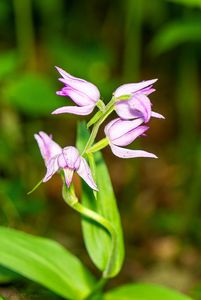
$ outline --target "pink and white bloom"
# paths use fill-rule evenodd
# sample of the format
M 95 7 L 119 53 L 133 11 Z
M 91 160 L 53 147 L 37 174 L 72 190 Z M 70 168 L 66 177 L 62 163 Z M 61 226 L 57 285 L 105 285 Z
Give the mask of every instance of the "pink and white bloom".
M 119 118 L 117 118 L 109 122 L 105 128 L 105 133 L 112 151 L 115 155 L 121 158 L 128 158 L 143 157 L 158 158 L 153 154 L 145 151 L 139 150 L 133 150 L 120 147 L 118 146 L 126 146 L 133 142 L 134 140 L 145 133 L 145 131 L 150 127 L 148 127 L 144 125 L 140 125 L 145 121 L 141 118 L 140 118 L 133 120 L 123 120 Z
M 74 77 L 62 69 L 58 67 L 56 67 L 57 71 L 61 74 L 62 78 L 59 78 L 60 81 L 64 83 L 64 87 L 59 91 L 58 90 L 57 95 L 70 97 L 77 105 L 75 106 L 66 106 L 59 108 L 52 112 L 52 114 L 73 113 L 71 114 L 82 115 L 87 115 L 91 113 L 96 105 L 96 103 L 100 98 L 100 93 L 97 87 L 93 84 L 82 79 Z
M 70 186 L 74 172 L 76 171 L 80 177 L 82 177 L 85 181 L 92 189 L 97 190 L 98 189 L 94 181 L 92 176 L 91 171 L 85 159 L 81 156 L 76 148 L 72 146 L 61 148 L 57 143 L 52 140 L 51 136 L 49 136 L 45 133 L 41 131 L 39 134 L 35 134 L 34 136 L 38 144 L 40 151 L 45 163 L 47 170 L 45 177 L 43 178 L 43 182 L 48 181 L 54 174 L 60 170 L 64 171 L 65 180 L 68 187 Z
M 160 113 L 153 112 L 151 107 L 152 105 L 148 97 L 147 96 L 155 91 L 153 84 L 158 80 L 156 79 L 152 80 L 144 81 L 137 83 L 133 83 L 125 84 L 121 86 L 114 92 L 114 96 L 116 99 L 115 108 L 117 113 L 121 118 L 126 120 L 138 118 L 143 118 L 144 122 L 147 123 L 151 117 L 161 118 L 165 119 Z M 128 96 L 128 100 L 121 100 L 121 96 Z

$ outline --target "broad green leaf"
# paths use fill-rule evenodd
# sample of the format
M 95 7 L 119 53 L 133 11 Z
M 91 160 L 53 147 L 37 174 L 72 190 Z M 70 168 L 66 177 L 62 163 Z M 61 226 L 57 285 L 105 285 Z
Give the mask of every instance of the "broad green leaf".
M 154 54 L 157 55 L 172 49 L 184 43 L 195 42 L 200 42 L 201 40 L 201 20 L 199 19 L 191 19 L 189 20 L 184 20 L 172 22 L 163 27 L 156 35 L 153 40 L 151 45 L 151 49 Z
M 110 178 L 108 171 L 102 156 L 99 152 L 95 154 L 95 164 L 96 180 L 99 190 L 97 194 L 97 199 L 94 198 L 93 191 L 83 182 L 83 190 L 82 201 L 83 205 L 96 212 L 104 217 L 111 222 L 115 231 L 116 231 L 117 240 L 115 258 L 116 263 L 114 264 L 112 269 L 109 275 L 111 277 L 115 276 L 120 270 L 123 262 L 124 256 L 124 250 L 123 237 L 120 219 L 115 197 Z M 83 219 L 82 224 L 83 231 L 85 243 L 86 247 L 91 258 L 94 263 L 101 271 L 105 270 L 109 260 L 111 252 L 112 244 L 111 236 L 109 234 L 105 229 L 97 224 L 86 219 Z M 77 145 L 80 151 L 83 150 L 89 135 L 85 126 L 81 124 L 78 129 L 78 140 Z
M 20 76 L 14 80 L 10 82 L 6 87 L 4 91 L 5 97 L 9 103 L 25 114 L 31 116 L 36 116 L 45 115 L 52 112 L 52 111 L 65 103 L 65 99 L 56 96 L 54 88 L 48 78 L 34 73 L 28 73 Z
M 94 284 L 94 280 L 92 276 L 89 272 L 78 259 L 66 250 L 58 243 L 45 238 L 37 237 L 16 230 L 3 227 L 0 227 L 0 264 L 48 288 L 59 295 L 67 299 L 82 299 L 89 294 Z
M 192 300 L 191 298 L 176 291 L 165 287 L 153 284 L 128 284 L 112 290 L 105 294 L 104 299 L 105 300 Z

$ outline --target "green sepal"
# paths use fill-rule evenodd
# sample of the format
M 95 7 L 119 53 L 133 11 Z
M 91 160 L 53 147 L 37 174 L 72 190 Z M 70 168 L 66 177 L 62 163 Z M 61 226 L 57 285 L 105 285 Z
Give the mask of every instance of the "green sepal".
M 104 112 L 105 111 L 105 107 L 106 107 L 103 101 L 100 99 L 96 104 L 96 105 L 99 109 L 100 111 Z
M 87 128 L 91 127 L 91 126 L 97 122 L 103 114 L 103 113 L 104 112 L 99 110 L 90 120 L 87 124 Z
M 131 95 L 121 95 L 123 96 L 118 96 L 120 97 L 115 98 L 115 102 L 118 101 L 125 100 L 129 100 L 127 99 L 131 98 Z
M 26 194 L 29 195 L 32 193 L 42 184 L 43 180 L 42 178 L 32 189 L 33 190 L 31 190 Z

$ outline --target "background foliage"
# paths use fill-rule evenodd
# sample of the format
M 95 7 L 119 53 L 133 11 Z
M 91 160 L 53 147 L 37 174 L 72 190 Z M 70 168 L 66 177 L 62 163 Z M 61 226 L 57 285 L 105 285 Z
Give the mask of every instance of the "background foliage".
M 141 159 L 125 161 L 115 158 L 108 149 L 104 150 L 104 156 L 107 161 L 121 213 L 125 235 L 126 247 L 126 260 L 121 274 L 109 284 L 113 288 L 120 283 L 137 281 L 161 283 L 188 293 L 196 299 L 201 299 L 201 258 L 200 254 L 201 238 L 201 199 L 200 188 L 201 166 L 200 108 L 200 87 L 201 5 L 201 0 L 174 0 L 170 1 L 158 0 L 149 1 L 141 0 L 112 1 L 83 0 L 72 1 L 64 0 L 1 0 L 0 5 L 0 125 L 0 166 L 0 223 L 35 234 L 47 236 L 60 242 L 76 253 L 94 271 L 94 267 L 83 249 L 79 217 L 64 204 L 61 198 L 61 184 L 59 176 L 54 178 L 29 197 L 25 194 L 43 177 L 45 170 L 39 151 L 32 135 L 42 129 L 51 134 L 62 146 L 74 144 L 77 118 L 69 115 L 49 116 L 52 110 L 69 101 L 54 94 L 60 87 L 54 65 L 60 66 L 76 76 L 84 78 L 96 84 L 100 88 L 103 100 L 108 101 L 113 90 L 123 83 L 158 78 L 157 92 L 151 96 L 155 110 L 167 116 L 165 121 L 151 120 L 149 136 L 133 147 L 141 147 L 158 155 L 160 160 Z M 2 269 L 0 277 L 2 295 L 18 295 L 19 299 L 30 299 L 35 286 L 14 274 Z M 47 291 L 38 288 L 38 293 L 49 299 L 56 297 Z M 81 192 L 79 178 L 74 178 L 79 193 Z M 11 277 L 16 279 L 9 284 Z

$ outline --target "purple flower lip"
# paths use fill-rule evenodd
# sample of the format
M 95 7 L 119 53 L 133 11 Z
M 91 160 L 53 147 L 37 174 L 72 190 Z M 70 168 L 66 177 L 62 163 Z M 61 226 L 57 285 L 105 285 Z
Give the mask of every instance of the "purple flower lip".
M 120 147 L 118 146 L 126 146 L 133 142 L 135 139 L 142 135 L 144 135 L 144 133 L 149 127 L 140 124 L 142 124 L 144 119 L 140 118 L 133 120 L 123 120 L 119 118 L 117 118 L 109 122 L 105 128 L 105 132 L 107 139 L 108 137 L 109 144 L 114 155 L 115 155 L 121 158 L 147 157 L 154 158 L 158 158 L 153 154 L 145 151 L 139 150 L 132 150 Z
M 99 191 L 93 179 L 90 168 L 89 168 L 88 164 L 84 158 L 80 156 L 79 152 L 76 148 L 72 146 L 66 147 L 62 149 L 56 142 L 54 142 L 50 136 L 43 132 L 39 132 L 39 134 L 35 134 L 34 136 L 38 144 L 40 151 L 45 163 L 47 170 L 45 177 L 43 178 L 43 182 L 49 181 L 54 174 L 60 170 L 64 171 L 65 180 L 68 187 L 70 186 L 73 176 L 75 170 L 81 178 L 94 190 Z
M 115 104 L 115 108 L 117 113 L 119 117 L 126 120 L 139 118 L 143 118 L 144 122 L 147 123 L 150 119 L 152 117 L 160 118 L 164 119 L 164 117 L 160 114 L 152 111 L 150 99 L 147 96 L 155 91 L 155 89 L 151 86 L 158 80 L 156 79 L 152 79 L 154 80 L 143 81 L 139 83 L 133 83 L 125 84 L 121 86 L 114 92 L 114 96 L 115 96 L 117 100 Z M 121 100 L 121 97 L 125 95 L 131 96 L 126 100 Z M 117 99 L 120 98 L 119 100 Z
M 89 82 L 71 75 L 62 69 L 58 67 L 56 67 L 57 71 L 62 75 L 62 78 L 59 78 L 59 82 L 60 80 L 64 85 L 64 86 L 61 90 L 56 92 L 58 96 L 63 96 L 70 97 L 72 100 L 76 105 L 77 106 L 66 106 L 59 108 L 52 112 L 52 114 L 70 113 L 78 115 L 87 115 L 91 113 L 96 105 L 96 103 L 100 98 L 100 93 L 97 87 L 93 84 Z

